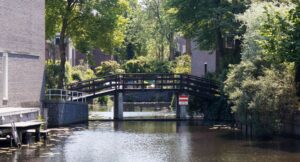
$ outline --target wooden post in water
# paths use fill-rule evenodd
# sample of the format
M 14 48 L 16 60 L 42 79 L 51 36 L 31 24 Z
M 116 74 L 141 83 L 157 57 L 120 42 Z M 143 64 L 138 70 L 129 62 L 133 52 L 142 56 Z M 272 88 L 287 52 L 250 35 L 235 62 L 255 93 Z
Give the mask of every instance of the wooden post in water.
M 40 141 L 40 127 L 39 127 L 35 129 L 35 141 L 38 142 Z

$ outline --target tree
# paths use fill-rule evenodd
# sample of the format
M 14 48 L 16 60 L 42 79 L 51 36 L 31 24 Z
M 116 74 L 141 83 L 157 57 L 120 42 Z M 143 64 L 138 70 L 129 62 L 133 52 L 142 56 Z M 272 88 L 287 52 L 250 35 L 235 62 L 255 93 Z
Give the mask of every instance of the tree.
M 294 74 L 294 63 L 282 58 L 281 55 L 285 48 L 289 43 L 284 41 L 289 40 L 288 32 L 292 29 L 288 17 L 293 5 L 280 3 L 261 2 L 252 4 L 250 8 L 245 13 L 238 16 L 238 19 L 241 20 L 246 29 L 244 37 L 242 56 L 242 61 L 237 65 L 231 65 L 230 71 L 227 76 L 224 89 L 233 105 L 232 110 L 236 113 L 238 118 L 242 124 L 252 124 L 254 133 L 261 136 L 270 135 L 279 130 L 284 118 L 289 118 L 291 113 L 297 108 L 297 101 L 295 89 Z M 288 56 L 291 51 L 286 50 L 285 56 Z
M 293 59 L 295 62 L 296 70 L 296 74 L 295 78 L 297 85 L 297 95 L 300 96 L 300 55 L 299 57 L 300 49 L 300 2 L 296 0 L 294 0 L 295 5 L 296 5 L 295 9 L 292 10 L 290 14 L 291 14 L 290 18 L 294 24 L 294 27 L 292 31 L 289 35 L 291 36 L 290 48 L 292 49 L 290 58 L 294 58 Z
M 125 49 L 126 56 L 123 56 L 122 60 L 129 60 L 139 56 L 144 56 L 148 54 L 147 46 L 147 42 L 150 37 L 150 35 L 147 29 L 146 22 L 146 21 L 142 7 L 138 1 L 136 0 L 130 0 L 129 3 L 129 11 L 127 15 L 128 20 L 129 20 L 127 25 L 126 26 L 125 46 L 126 50 Z
M 154 55 L 159 59 L 162 61 L 166 58 L 168 58 L 172 61 L 175 57 L 175 53 L 174 38 L 175 32 L 174 19 L 172 18 L 170 13 L 171 11 L 167 9 L 166 4 L 167 1 L 163 0 L 143 0 L 141 3 L 142 6 L 145 19 L 145 23 L 148 33 L 149 31 L 148 47 L 148 51 Z
M 201 0 L 202 1 L 194 0 L 168 0 L 169 7 L 174 9 L 176 11 L 174 15 L 176 16 L 178 26 L 183 33 L 184 33 L 185 37 L 190 38 L 196 40 L 199 44 L 199 48 L 206 50 L 216 50 L 216 56 L 217 70 L 220 71 L 222 67 L 221 66 L 221 62 L 226 53 L 225 48 L 225 40 L 228 38 L 233 38 L 237 36 L 241 36 L 243 30 L 239 30 L 240 25 L 238 21 L 235 20 L 234 14 L 241 13 L 246 9 L 246 6 L 249 2 L 246 0 Z M 239 45 L 240 40 L 236 38 L 236 44 L 232 53 L 235 58 L 239 58 Z
M 123 27 L 127 20 L 123 16 L 124 11 L 127 9 L 127 2 L 124 0 L 83 0 L 85 1 L 77 0 L 46 0 L 46 33 L 47 39 L 51 39 L 58 31 L 60 35 L 59 49 L 61 58 L 60 65 L 59 84 L 59 88 L 63 88 L 65 82 L 64 78 L 66 57 L 66 40 L 70 38 L 78 49 L 82 52 L 86 52 L 97 47 L 112 53 L 114 48 L 115 47 L 123 43 L 124 37 L 124 27 Z

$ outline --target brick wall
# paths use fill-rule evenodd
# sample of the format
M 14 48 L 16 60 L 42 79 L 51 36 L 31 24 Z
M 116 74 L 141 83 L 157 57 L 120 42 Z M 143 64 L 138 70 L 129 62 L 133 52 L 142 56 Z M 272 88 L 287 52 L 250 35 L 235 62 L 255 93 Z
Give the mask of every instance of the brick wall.
M 30 0 L 0 0 L 0 51 L 8 51 L 8 105 L 2 105 L 2 99 L 3 81 L 0 80 L 0 107 L 7 106 L 21 106 L 26 107 L 39 106 L 44 89 L 43 87 L 44 75 L 45 28 L 44 11 L 45 4 L 44 0 L 38 0 L 34 1 Z M 1 59 L 1 53 L 0 58 Z
M 35 107 L 40 106 L 39 103 L 42 97 L 43 91 L 44 90 L 43 86 L 44 64 L 43 57 L 29 56 L 9 54 L 8 65 L 8 106 Z
M 19 53 L 25 53 L 39 56 L 44 54 L 45 31 L 44 12 L 44 0 L 0 0 L 0 33 L 1 37 L 0 42 L 0 49 L 4 50 L 13 51 Z
M 2 82 L 3 78 L 3 70 L 2 59 L 2 55 L 0 52 L 0 109 L 2 106 L 2 101 L 1 103 L 3 96 L 2 92 L 3 94 L 3 80 Z

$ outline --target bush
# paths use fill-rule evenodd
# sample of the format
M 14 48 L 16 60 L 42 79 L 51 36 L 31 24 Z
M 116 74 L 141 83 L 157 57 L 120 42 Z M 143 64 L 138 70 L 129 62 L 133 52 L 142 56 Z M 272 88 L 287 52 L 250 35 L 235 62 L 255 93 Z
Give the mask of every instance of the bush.
M 173 62 L 173 66 L 172 71 L 173 73 L 177 73 L 190 74 L 191 72 L 191 57 L 188 55 L 182 55 L 178 57 L 177 57 L 175 61 Z
M 242 124 L 252 124 L 255 135 L 260 136 L 270 136 L 279 131 L 284 117 L 290 117 L 290 113 L 297 109 L 297 103 L 294 79 L 294 64 L 283 63 L 278 65 L 269 65 L 260 59 L 253 62 L 247 61 L 243 61 L 238 65 L 230 67 L 232 68 L 228 75 L 228 78 L 225 82 L 225 89 L 233 105 L 232 110 L 236 113 L 238 118 Z
M 140 56 L 140 57 L 128 61 L 124 64 L 124 68 L 127 74 L 128 73 L 169 73 L 171 72 L 170 68 L 170 63 L 167 61 L 156 60 L 156 59 Z
M 91 79 L 96 77 L 93 70 L 91 70 L 87 64 L 83 64 L 73 67 L 67 62 L 66 61 L 65 68 L 66 66 L 65 77 L 65 84 L 70 84 L 70 83 L 84 80 Z M 47 61 L 45 66 L 46 84 L 46 89 L 53 89 L 58 88 L 58 84 L 60 68 L 60 61 L 57 61 L 54 63 L 50 61 Z
M 60 61 L 53 62 L 51 61 L 47 61 L 45 65 L 45 79 L 46 89 L 53 89 L 58 88 L 59 74 L 61 68 L 60 67 Z M 67 84 L 71 83 L 72 79 L 72 68 L 69 63 L 66 63 L 65 79 L 66 83 Z
M 72 82 L 74 82 L 86 80 L 91 79 L 96 77 L 96 75 L 95 75 L 93 70 L 89 68 L 90 67 L 86 64 L 82 64 L 80 65 L 74 66 L 72 70 Z
M 99 66 L 95 69 L 96 71 L 96 75 L 99 77 L 103 77 L 109 75 L 119 74 L 124 73 L 124 70 L 122 69 L 120 64 L 115 61 L 104 61 L 106 62 L 102 62 L 100 66 Z
M 127 61 L 124 65 L 124 70 L 125 68 L 126 73 L 147 73 L 151 72 L 151 68 L 150 64 L 149 59 L 148 59 L 145 57 L 141 56 L 136 59 L 132 59 Z

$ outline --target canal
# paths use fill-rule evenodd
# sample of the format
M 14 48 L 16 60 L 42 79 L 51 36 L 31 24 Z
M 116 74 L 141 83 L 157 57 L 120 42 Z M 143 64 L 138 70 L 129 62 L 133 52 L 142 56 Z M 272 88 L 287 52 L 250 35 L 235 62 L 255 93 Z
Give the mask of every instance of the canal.
M 249 140 L 242 138 L 238 131 L 231 129 L 224 125 L 204 125 L 200 122 L 179 122 L 169 121 L 165 122 L 153 121 L 136 121 L 114 122 L 106 122 L 94 121 L 87 124 L 89 125 L 76 125 L 66 128 L 61 128 L 53 130 L 49 139 L 45 142 L 23 146 L 20 150 L 7 148 L 0 148 L 0 161 L 20 161 L 47 162 L 55 161 L 59 162 L 63 161 L 70 162 L 143 162 L 196 162 L 219 161 L 232 162 L 251 161 L 256 162 L 260 161 L 281 162 L 300 162 L 300 140 L 284 138 L 280 138 L 269 141 L 263 141 Z

